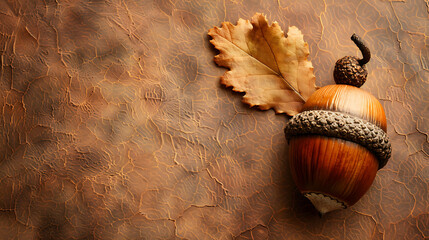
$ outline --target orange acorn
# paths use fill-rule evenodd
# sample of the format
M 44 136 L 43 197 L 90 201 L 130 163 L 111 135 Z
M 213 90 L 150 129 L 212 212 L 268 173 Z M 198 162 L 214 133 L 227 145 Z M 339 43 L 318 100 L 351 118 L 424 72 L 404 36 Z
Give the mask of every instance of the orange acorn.
M 284 130 L 289 143 L 290 167 L 294 181 L 299 189 L 313 204 L 321 214 L 353 205 L 365 194 L 371 185 L 378 170 L 385 166 L 391 154 L 391 146 L 386 133 L 386 120 L 385 113 L 379 101 L 369 93 L 359 88 L 366 80 L 367 72 L 364 65 L 369 61 L 370 51 L 354 33 L 352 39 L 363 53 L 363 59 L 347 56 L 337 61 L 334 73 L 336 85 L 325 86 L 312 94 L 305 104 L 302 111 L 291 119 Z

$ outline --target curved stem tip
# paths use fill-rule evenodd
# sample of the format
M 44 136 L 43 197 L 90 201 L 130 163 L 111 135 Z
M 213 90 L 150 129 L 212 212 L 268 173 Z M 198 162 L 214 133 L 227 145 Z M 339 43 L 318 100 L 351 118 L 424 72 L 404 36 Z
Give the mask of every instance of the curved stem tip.
M 360 38 L 359 36 L 358 36 L 354 33 L 351 37 L 351 39 L 356 45 L 362 53 L 363 58 L 359 60 L 358 61 L 361 66 L 362 66 L 369 62 L 370 58 L 371 58 L 371 54 L 369 49 L 368 48 Z

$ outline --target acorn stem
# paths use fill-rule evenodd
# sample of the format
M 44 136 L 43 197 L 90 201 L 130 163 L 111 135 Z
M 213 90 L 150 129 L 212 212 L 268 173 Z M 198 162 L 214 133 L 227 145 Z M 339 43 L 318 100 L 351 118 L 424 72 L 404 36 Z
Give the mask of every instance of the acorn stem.
M 371 54 L 369 49 L 368 48 L 360 38 L 360 37 L 355 34 L 355 33 L 351 36 L 351 40 L 354 42 L 361 52 L 363 56 L 363 58 L 359 60 L 358 61 L 361 66 L 362 66 L 369 62 L 370 58 L 371 58 Z

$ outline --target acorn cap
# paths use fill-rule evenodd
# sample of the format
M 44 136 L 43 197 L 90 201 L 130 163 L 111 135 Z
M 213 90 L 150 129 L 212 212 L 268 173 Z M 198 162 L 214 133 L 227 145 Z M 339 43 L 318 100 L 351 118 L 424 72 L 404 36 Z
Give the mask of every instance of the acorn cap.
M 342 58 L 337 61 L 334 70 L 334 79 L 337 84 L 344 84 L 359 87 L 365 83 L 368 73 L 366 69 L 365 64 L 369 61 L 371 56 L 370 51 L 362 41 L 356 34 L 353 34 L 351 38 L 352 40 L 358 47 L 361 50 L 363 57 L 362 59 L 358 59 L 353 56 L 346 56 Z

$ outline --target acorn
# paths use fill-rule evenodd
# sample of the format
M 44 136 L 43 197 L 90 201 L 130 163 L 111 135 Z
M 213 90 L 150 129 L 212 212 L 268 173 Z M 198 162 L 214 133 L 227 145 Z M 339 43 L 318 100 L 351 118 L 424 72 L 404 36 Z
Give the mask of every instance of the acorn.
M 386 119 L 384 109 L 378 100 L 371 94 L 359 88 L 366 81 L 367 71 L 364 65 L 369 61 L 370 51 L 360 39 L 354 34 L 352 39 L 362 52 L 363 59 L 347 56 L 337 61 L 334 72 L 334 78 L 337 85 L 331 85 L 320 88 L 309 97 L 300 113 L 294 116 L 286 125 L 285 132 L 289 145 L 289 151 L 290 167 L 293 179 L 301 193 L 310 200 L 318 211 L 322 214 L 338 209 L 346 208 L 356 203 L 370 188 L 378 170 L 385 166 L 391 155 L 391 146 L 386 131 Z
M 353 34 L 351 39 L 358 47 L 362 53 L 363 57 L 362 59 L 358 59 L 353 56 L 346 56 L 338 60 L 335 65 L 334 72 L 334 79 L 337 84 L 345 84 L 354 86 L 358 87 L 362 86 L 365 82 L 368 74 L 365 64 L 368 63 L 371 57 L 370 51 L 362 41 L 356 34 Z

